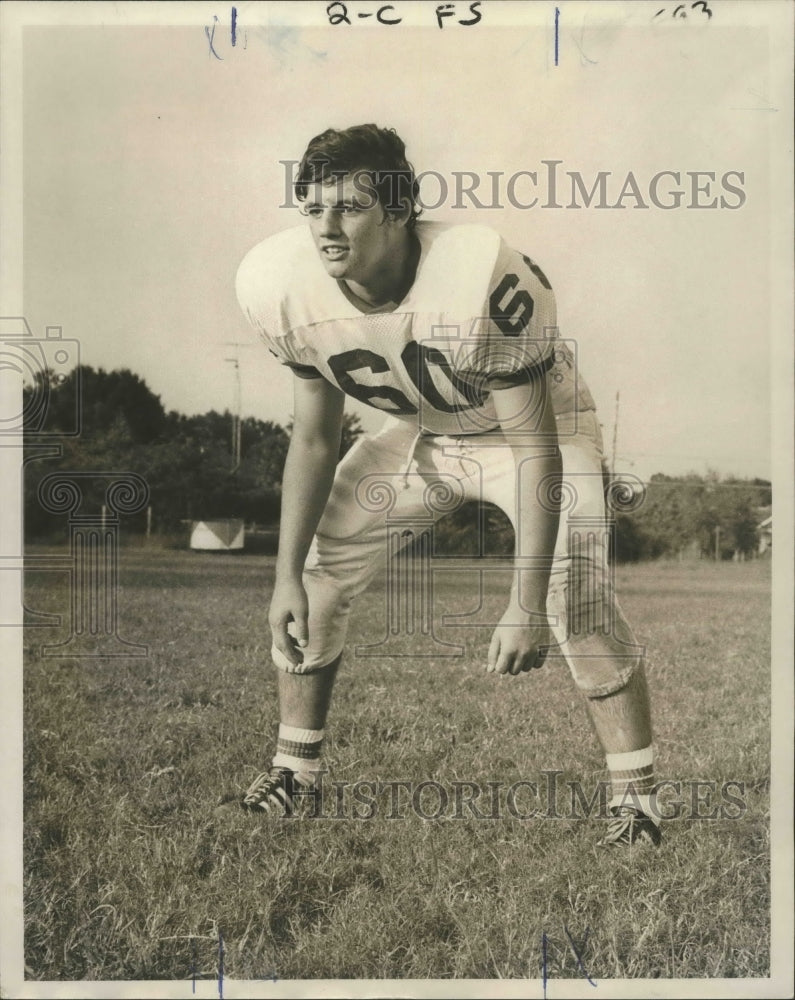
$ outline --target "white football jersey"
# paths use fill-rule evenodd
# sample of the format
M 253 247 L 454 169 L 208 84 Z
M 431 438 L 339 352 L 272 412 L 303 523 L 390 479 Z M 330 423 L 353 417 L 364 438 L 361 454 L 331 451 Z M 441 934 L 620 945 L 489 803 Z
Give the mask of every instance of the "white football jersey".
M 389 311 L 362 312 L 341 283 L 327 274 L 306 224 L 280 232 L 254 247 L 243 260 L 236 279 L 240 306 L 273 354 L 301 378 L 324 378 L 353 397 L 411 424 L 422 433 L 455 435 L 486 432 L 498 426 L 490 390 L 534 378 L 546 377 L 557 417 L 595 407 L 589 392 L 577 375 L 572 352 L 558 335 L 554 294 L 544 274 L 531 259 L 508 247 L 496 232 L 485 226 L 419 222 L 416 227 L 420 253 L 414 282 L 402 301 Z

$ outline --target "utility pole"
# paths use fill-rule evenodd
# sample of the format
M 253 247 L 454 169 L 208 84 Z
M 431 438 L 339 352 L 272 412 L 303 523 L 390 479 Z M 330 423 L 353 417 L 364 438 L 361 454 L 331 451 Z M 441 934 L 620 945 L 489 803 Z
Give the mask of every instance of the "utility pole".
M 232 451 L 234 459 L 233 473 L 240 467 L 242 456 L 242 395 L 239 360 L 239 349 L 253 347 L 251 343 L 225 342 L 226 346 L 232 346 L 235 350 L 234 356 L 223 359 L 233 365 L 235 377 L 235 404 L 232 416 Z
M 720 525 L 716 525 L 714 530 L 715 532 L 715 560 L 718 561 L 720 560 L 720 538 L 721 530 Z
M 239 365 L 237 357 L 223 359 L 233 365 L 235 374 L 235 407 L 232 417 L 232 451 L 234 458 L 233 472 L 237 470 L 241 463 L 241 387 Z

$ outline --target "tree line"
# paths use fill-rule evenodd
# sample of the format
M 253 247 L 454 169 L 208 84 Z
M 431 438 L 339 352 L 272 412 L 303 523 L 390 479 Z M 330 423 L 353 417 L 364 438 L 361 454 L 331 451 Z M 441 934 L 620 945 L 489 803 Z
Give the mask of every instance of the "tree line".
M 248 417 L 240 422 L 240 464 L 235 461 L 234 416 L 228 411 L 189 416 L 166 410 L 142 378 L 128 370 L 107 371 L 81 365 L 58 384 L 41 375 L 37 384 L 25 388 L 23 401 L 27 448 L 24 485 L 25 537 L 30 541 L 63 531 L 63 520 L 43 509 L 37 493 L 41 478 L 55 471 L 137 472 L 149 484 L 153 531 L 162 534 L 181 532 L 188 521 L 237 517 L 250 524 L 276 526 L 279 516 L 282 471 L 292 427 Z M 640 501 L 630 513 L 615 513 L 612 525 L 614 555 L 620 562 L 689 555 L 710 558 L 750 557 L 758 548 L 757 527 L 772 503 L 771 483 L 762 479 L 721 478 L 717 473 L 674 478 L 660 473 L 652 476 Z M 436 529 L 436 547 L 439 552 L 505 554 L 512 552 L 513 530 L 503 513 L 490 505 L 467 504 L 445 517 Z M 340 457 L 363 432 L 357 415 L 345 414 Z M 36 443 L 60 434 L 61 456 L 36 458 Z M 100 509 L 105 487 L 99 481 L 92 496 L 90 481 L 84 488 L 86 508 Z M 143 531 L 147 520 L 144 513 L 125 519 L 129 531 Z M 604 470 L 604 486 L 608 489 L 611 476 Z
M 160 400 L 140 377 L 128 370 L 110 371 L 83 366 L 72 371 L 62 383 L 25 388 L 23 403 L 30 457 L 35 458 L 35 442 L 60 433 L 61 457 L 27 461 L 25 469 L 25 535 L 29 540 L 55 531 L 62 522 L 40 506 L 37 492 L 40 481 L 51 472 L 105 471 L 138 473 L 148 483 L 155 531 L 165 534 L 181 531 L 186 521 L 241 518 L 247 523 L 270 524 L 278 521 L 282 470 L 289 443 L 289 430 L 276 423 L 250 417 L 240 420 L 240 464 L 236 462 L 233 432 L 235 417 L 228 411 L 189 416 L 165 409 Z M 104 496 L 104 484 L 98 481 L 93 491 L 90 480 L 83 486 L 86 510 L 98 511 Z M 345 415 L 341 455 L 362 432 L 356 415 Z M 147 517 L 142 513 L 124 521 L 131 530 L 143 530 Z M 33 403 L 45 390 L 48 398 L 44 419 Z M 79 434 L 72 435 L 77 423 Z

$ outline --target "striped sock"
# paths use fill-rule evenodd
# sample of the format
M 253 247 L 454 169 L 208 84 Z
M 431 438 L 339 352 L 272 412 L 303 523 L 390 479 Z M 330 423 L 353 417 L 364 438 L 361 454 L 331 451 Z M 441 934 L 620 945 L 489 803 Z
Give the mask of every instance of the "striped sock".
M 324 730 L 313 730 L 297 728 L 280 723 L 277 740 L 277 751 L 273 759 L 273 767 L 285 767 L 295 771 L 299 771 L 313 774 L 320 770 L 320 757 L 324 734 Z
M 611 807 L 621 807 L 626 806 L 636 808 L 657 822 L 658 820 L 650 804 L 650 795 L 654 786 L 654 769 L 653 748 L 651 745 L 643 749 L 615 754 L 606 754 L 607 766 L 610 774 L 612 795 L 610 802 Z

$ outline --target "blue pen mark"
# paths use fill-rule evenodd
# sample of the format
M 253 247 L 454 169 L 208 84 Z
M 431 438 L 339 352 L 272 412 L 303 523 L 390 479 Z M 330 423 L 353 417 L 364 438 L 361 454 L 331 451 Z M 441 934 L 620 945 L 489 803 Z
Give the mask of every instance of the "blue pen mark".
M 555 10 L 555 27 L 554 50 L 554 62 L 555 66 L 559 66 L 559 31 L 560 9 L 556 7 Z
M 204 28 L 209 46 L 209 53 L 219 60 L 223 59 L 217 52 L 214 47 L 214 41 L 215 27 L 219 20 L 217 16 L 213 14 L 213 19 L 212 30 L 206 26 Z
M 224 966 L 224 952 L 223 937 L 219 928 L 218 937 L 218 990 L 219 1000 L 223 1000 Z
M 547 973 L 547 937 L 546 932 L 542 932 L 542 972 L 543 994 L 544 1000 L 547 998 L 547 984 L 548 980 Z
M 591 979 L 585 967 L 582 957 L 581 951 L 584 951 L 590 930 L 587 926 L 582 942 L 578 948 L 567 926 L 564 923 L 564 930 L 568 938 L 576 959 L 584 977 L 594 988 L 598 984 Z
M 237 12 L 236 7 L 232 6 L 231 11 L 231 43 L 233 47 L 236 45 L 236 30 Z

